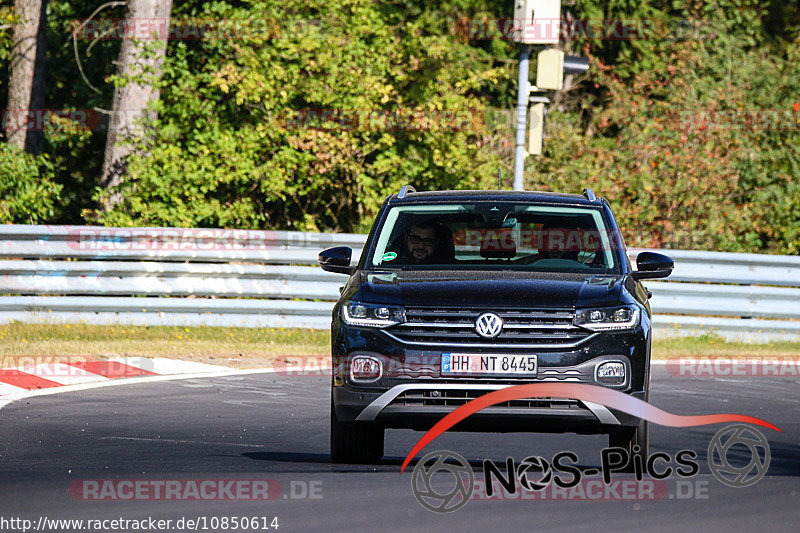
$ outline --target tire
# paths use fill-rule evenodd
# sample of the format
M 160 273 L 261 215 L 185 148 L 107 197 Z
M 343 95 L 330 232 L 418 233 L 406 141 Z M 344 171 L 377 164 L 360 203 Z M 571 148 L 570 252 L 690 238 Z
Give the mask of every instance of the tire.
M 330 449 L 331 461 L 335 463 L 360 464 L 375 464 L 384 456 L 384 429 L 379 426 L 365 424 L 347 423 L 340 422 L 337 417 L 333 402 L 331 400 L 330 435 Z
M 609 447 L 619 447 L 625 449 L 629 457 L 629 461 L 624 472 L 631 473 L 635 472 L 633 456 L 636 455 L 641 456 L 643 472 L 649 455 L 649 427 L 647 421 L 641 420 L 637 427 L 621 429 L 609 434 Z M 633 446 L 638 446 L 638 452 L 633 451 Z

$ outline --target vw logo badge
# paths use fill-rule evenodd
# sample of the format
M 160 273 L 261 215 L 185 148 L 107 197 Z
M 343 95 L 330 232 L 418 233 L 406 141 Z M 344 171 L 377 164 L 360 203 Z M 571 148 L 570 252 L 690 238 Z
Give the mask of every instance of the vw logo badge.
M 503 326 L 503 320 L 497 315 L 493 313 L 483 313 L 475 320 L 475 331 L 481 336 L 487 338 L 492 338 L 496 337 L 501 333 Z

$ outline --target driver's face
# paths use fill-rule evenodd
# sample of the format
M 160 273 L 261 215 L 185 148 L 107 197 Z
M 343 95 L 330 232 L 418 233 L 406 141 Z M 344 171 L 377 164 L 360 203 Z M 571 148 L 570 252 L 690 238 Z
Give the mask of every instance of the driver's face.
M 405 240 L 408 251 L 415 261 L 423 261 L 428 259 L 433 252 L 437 244 L 437 238 L 436 231 L 431 228 L 420 228 L 415 226 L 410 229 L 406 235 Z

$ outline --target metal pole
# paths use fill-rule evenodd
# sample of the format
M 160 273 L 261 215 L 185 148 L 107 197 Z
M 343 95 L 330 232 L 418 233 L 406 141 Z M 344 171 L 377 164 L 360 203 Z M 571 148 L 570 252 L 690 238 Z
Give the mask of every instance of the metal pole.
M 520 52 L 517 109 L 516 132 L 515 167 L 514 168 L 514 190 L 524 190 L 524 173 L 525 149 L 527 122 L 527 111 L 529 95 L 529 85 L 528 80 L 530 47 L 527 45 L 522 45 Z

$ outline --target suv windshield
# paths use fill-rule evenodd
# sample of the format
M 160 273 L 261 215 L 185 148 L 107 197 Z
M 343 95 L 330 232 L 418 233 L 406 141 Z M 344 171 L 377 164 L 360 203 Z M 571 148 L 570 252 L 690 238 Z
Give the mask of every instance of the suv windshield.
M 373 255 L 368 260 L 368 267 L 415 269 L 510 269 L 530 271 L 601 274 L 618 274 L 621 270 L 613 252 L 614 240 L 608 230 L 601 209 L 588 207 L 539 205 L 499 202 L 473 202 L 460 204 L 415 204 L 391 208 L 377 237 Z

